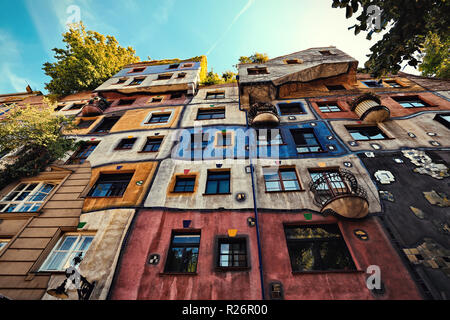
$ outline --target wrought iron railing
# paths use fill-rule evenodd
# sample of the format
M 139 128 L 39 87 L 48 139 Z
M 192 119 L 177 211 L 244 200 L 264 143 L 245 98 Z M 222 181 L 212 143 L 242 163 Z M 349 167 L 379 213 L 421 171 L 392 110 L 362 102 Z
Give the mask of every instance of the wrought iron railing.
M 350 171 L 341 169 L 336 171 L 319 172 L 315 174 L 313 180 L 309 185 L 310 191 L 314 193 L 314 203 L 320 207 L 323 207 L 333 200 L 339 197 L 349 195 L 358 196 L 367 200 L 367 193 L 363 187 L 359 186 L 356 178 Z
M 280 119 L 277 108 L 273 105 L 270 103 L 258 102 L 260 103 L 254 103 L 250 108 L 248 115 L 249 125 L 253 125 L 254 120 L 260 115 L 267 113 L 273 115 L 276 119 L 276 123 L 278 124 Z

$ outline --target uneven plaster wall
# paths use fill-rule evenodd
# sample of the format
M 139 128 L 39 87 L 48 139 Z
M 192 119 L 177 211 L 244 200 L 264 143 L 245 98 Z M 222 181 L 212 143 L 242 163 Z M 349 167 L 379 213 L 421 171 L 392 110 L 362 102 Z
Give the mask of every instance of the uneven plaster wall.
M 249 174 L 246 174 L 245 167 L 248 163 L 247 159 L 240 161 L 236 160 L 228 161 L 224 160 L 220 161 L 213 161 L 195 162 L 167 159 L 161 162 L 157 175 L 153 183 L 149 194 L 144 204 L 145 207 L 163 207 L 185 209 L 203 209 L 207 208 L 212 210 L 221 208 L 232 209 L 251 208 L 253 205 L 251 197 L 251 178 Z M 207 173 L 208 170 L 221 170 L 220 169 L 230 169 L 231 175 L 230 194 L 220 195 L 203 195 L 206 189 Z M 198 186 L 195 193 L 178 195 L 171 193 L 170 185 L 174 176 L 178 174 L 183 175 L 197 175 L 196 182 Z M 244 192 L 247 196 L 245 202 L 239 202 L 235 199 L 236 193 Z M 224 164 L 221 168 L 217 168 L 216 164 Z
M 95 282 L 95 286 L 90 298 L 90 300 L 105 300 L 108 294 L 114 274 L 124 238 L 134 216 L 135 210 L 131 209 L 113 209 L 109 210 L 87 213 L 80 215 L 80 223 L 86 223 L 83 228 L 77 230 L 81 232 L 95 232 L 95 237 L 81 263 L 79 267 L 80 273 L 91 283 Z M 65 280 L 65 275 L 57 275 L 52 275 L 48 284 L 49 289 L 58 287 Z M 70 300 L 78 300 L 77 291 L 73 289 L 68 292 Z M 43 300 L 58 300 L 47 294 L 42 297 Z
M 358 146 L 350 146 L 349 142 L 354 140 L 345 127 L 347 125 L 356 125 L 355 121 L 343 120 L 332 120 L 330 123 L 336 133 L 352 151 L 369 150 L 374 150 L 371 144 L 378 144 L 383 150 L 394 150 L 406 147 L 414 148 L 417 147 L 433 147 L 429 141 L 437 141 L 443 147 L 448 147 L 450 142 L 450 132 L 446 127 L 434 120 L 436 113 L 424 113 L 407 119 L 397 120 L 390 120 L 378 124 L 378 127 L 390 138 L 385 140 L 357 141 Z M 414 133 L 415 138 L 409 137 L 408 132 Z M 437 136 L 431 136 L 427 133 L 435 133 Z
M 271 102 L 273 105 L 277 107 L 278 113 L 280 117 L 280 126 L 285 125 L 297 122 L 312 120 L 313 120 L 317 119 L 311 111 L 305 99 L 290 99 L 288 100 L 275 100 Z M 304 113 L 300 114 L 285 115 L 281 115 L 279 104 L 289 104 L 291 103 L 301 103 Z M 293 116 L 296 119 L 288 119 Z
M 170 156 L 173 143 L 172 136 L 175 132 L 171 130 L 163 129 L 162 130 L 138 131 L 123 133 L 110 134 L 102 137 L 95 136 L 77 136 L 76 141 L 99 142 L 95 150 L 90 154 L 89 159 L 90 163 L 94 167 L 100 166 L 112 163 L 135 161 L 156 160 L 165 158 Z M 157 138 L 164 137 L 158 152 L 141 152 L 145 145 L 148 137 Z M 126 139 L 131 137 L 137 139 L 131 150 L 115 150 L 115 149 L 122 139 Z M 63 160 L 67 161 L 72 153 L 70 151 Z
M 239 110 L 239 103 L 217 102 L 219 103 L 213 103 L 191 104 L 186 106 L 184 111 L 183 118 L 181 123 L 181 127 L 207 126 L 218 125 L 222 125 L 225 123 L 229 125 L 246 125 L 246 113 Z M 197 119 L 197 114 L 200 109 L 208 109 L 221 108 L 219 107 L 225 108 L 225 119 L 198 120 Z
M 199 89 L 197 93 L 193 98 L 190 104 L 210 104 L 231 103 L 239 103 L 239 92 L 238 88 L 236 84 L 228 84 L 226 85 L 216 85 L 207 87 L 203 87 Z M 212 98 L 207 99 L 207 93 L 211 93 L 214 92 L 225 92 L 225 98 L 221 99 L 210 99 Z
M 356 155 L 342 156 L 344 157 L 313 159 L 283 159 L 280 163 L 281 167 L 285 166 L 290 167 L 295 166 L 300 185 L 302 190 L 297 192 L 266 192 L 263 171 L 264 167 L 276 167 L 277 163 L 273 160 L 269 160 L 257 159 L 255 168 L 257 191 L 257 204 L 259 209 L 276 209 L 295 210 L 306 209 L 316 211 L 320 211 L 321 208 L 314 204 L 313 200 L 314 194 L 309 189 L 309 185 L 312 180 L 308 170 L 313 169 L 338 168 L 348 170 L 354 175 L 358 182 L 358 184 L 366 190 L 368 196 L 369 208 L 369 213 L 377 213 L 381 211 L 378 192 L 376 186 L 371 180 L 367 179 L 367 172 Z M 344 163 L 351 163 L 351 168 L 345 167 Z

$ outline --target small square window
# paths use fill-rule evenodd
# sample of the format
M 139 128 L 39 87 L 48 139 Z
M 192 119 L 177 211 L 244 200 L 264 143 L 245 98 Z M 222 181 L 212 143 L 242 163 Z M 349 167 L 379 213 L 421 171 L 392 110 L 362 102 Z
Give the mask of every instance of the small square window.
M 419 108 L 430 107 L 430 105 L 425 102 L 417 96 L 408 96 L 406 97 L 393 97 L 392 99 L 399 103 L 402 107 L 407 108 Z
M 342 111 L 336 102 L 321 102 L 323 103 L 318 103 L 318 105 L 320 112 L 325 113 L 340 112 Z
M 247 69 L 248 75 L 256 75 L 267 74 L 269 73 L 266 67 L 258 67 L 254 68 L 249 68 Z
M 170 118 L 171 114 L 172 113 L 153 113 L 151 116 L 150 120 L 146 123 L 149 124 L 156 124 L 167 123 Z
M 233 270 L 247 268 L 248 266 L 247 238 L 219 238 L 217 242 L 218 257 L 217 266 L 219 269 L 224 271 L 229 270 Z
M 382 81 L 370 80 L 365 80 L 367 81 L 362 81 L 362 83 L 366 86 L 370 88 L 380 88 L 384 87 Z
M 140 73 L 142 72 L 147 68 L 143 67 L 137 67 L 139 68 L 134 68 L 128 73 Z
M 302 62 L 298 59 L 290 59 L 285 61 L 287 65 L 288 64 L 299 64 Z
M 296 146 L 297 153 L 301 154 L 306 153 L 313 153 L 322 152 L 323 150 L 314 133 L 314 129 L 308 128 L 303 129 L 297 129 L 291 130 Z
M 113 84 L 116 85 L 125 83 L 128 79 L 117 79 L 119 80 L 115 83 Z
M 181 64 L 173 64 L 169 66 L 168 69 L 178 69 L 180 65 Z
M 450 129 L 450 113 L 447 113 L 443 114 L 437 114 L 434 118 L 434 119 L 443 125 L 448 129 Z
M 108 133 L 117 122 L 120 118 L 121 117 L 107 117 L 109 118 L 104 118 L 100 124 L 91 132 L 95 133 Z
M 11 240 L 7 239 L 0 239 L 0 253 L 5 246 L 6 248 L 6 246 L 9 242 Z
M 342 85 L 326 85 L 326 87 L 329 91 L 333 91 L 346 90 L 344 86 Z
M 117 105 L 120 106 L 128 106 L 132 105 L 135 101 L 135 99 L 120 99 Z
M 153 103 L 158 103 L 162 102 L 163 98 L 161 97 L 156 97 L 152 98 L 150 102 Z
M 181 92 L 174 92 L 176 93 L 172 93 L 170 97 L 170 99 L 181 99 L 183 97 L 183 93 Z
M 207 99 L 224 99 L 225 97 L 225 92 L 223 91 L 219 91 L 221 92 L 208 92 L 206 98 Z
M 125 139 L 122 139 L 118 145 L 115 149 L 116 150 L 131 150 L 137 139 L 138 138 L 129 138 Z
M 197 267 L 200 242 L 201 237 L 200 233 L 173 233 L 166 264 L 165 267 L 165 273 L 196 273 Z
M 390 87 L 397 88 L 402 88 L 403 86 L 395 80 L 385 80 L 384 82 L 388 84 Z
M 216 108 L 212 109 L 199 109 L 198 111 L 196 120 L 206 120 L 221 119 L 225 119 L 225 108 Z
M 162 143 L 163 139 L 163 137 L 148 137 L 143 149 L 142 152 L 158 152 Z
M 209 195 L 224 194 L 230 194 L 230 171 L 222 171 L 208 170 L 207 182 L 206 186 L 206 190 L 205 194 Z
M 191 176 L 185 177 L 177 176 L 176 179 L 175 185 L 173 191 L 173 193 L 193 193 L 195 188 L 195 186 L 196 176 Z
M 156 80 L 168 80 L 172 78 L 172 74 L 159 74 Z
M 85 120 L 81 119 L 79 123 L 77 124 L 77 128 L 81 129 L 88 128 L 97 120 Z
M 360 141 L 377 140 L 388 139 L 388 137 L 376 126 L 348 126 L 347 129 L 350 134 L 355 141 Z
M 180 72 L 182 73 L 178 73 L 177 78 L 185 78 L 187 74 L 184 72 Z
M 98 144 L 98 142 L 88 142 L 90 143 L 85 143 L 81 146 L 79 148 L 72 156 L 67 162 L 66 164 L 70 165 L 71 164 L 83 164 L 87 159 L 93 151 L 94 151 Z
M 305 112 L 303 108 L 301 103 L 279 103 L 278 106 L 280 110 L 280 113 L 282 116 L 289 115 L 305 114 Z
M 185 64 L 181 67 L 186 68 L 192 68 L 193 66 L 193 64 L 191 63 L 187 63 L 189 64 Z
M 141 83 L 143 82 L 145 78 L 134 78 L 132 82 L 128 85 L 131 86 L 143 84 Z

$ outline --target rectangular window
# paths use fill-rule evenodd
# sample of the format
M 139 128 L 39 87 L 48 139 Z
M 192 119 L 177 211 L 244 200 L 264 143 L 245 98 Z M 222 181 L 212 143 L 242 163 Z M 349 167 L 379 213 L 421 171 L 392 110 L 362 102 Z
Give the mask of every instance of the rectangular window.
M 169 66 L 168 69 L 178 69 L 180 65 L 181 64 L 173 64 Z
M 67 105 L 63 104 L 58 104 L 56 108 L 55 107 L 54 111 L 59 111 L 65 107 Z M 1 115 L 2 115 L 1 111 L 0 114 Z M 3 110 L 0 109 L 2 112 Z
M 176 193 L 190 193 L 194 192 L 195 183 L 196 177 L 194 176 L 190 176 L 192 177 L 176 177 L 176 180 L 173 192 Z
M 162 102 L 163 98 L 161 97 L 155 97 L 151 99 L 151 103 L 158 103 Z
M 258 129 L 260 130 L 256 130 L 257 136 L 257 144 L 261 146 L 264 145 L 279 145 L 284 144 L 283 137 L 282 139 L 281 131 L 278 129 Z
M 129 138 L 125 139 L 122 139 L 115 149 L 116 150 L 131 150 L 133 147 L 137 139 L 138 138 Z
M 141 83 L 143 82 L 145 78 L 134 78 L 130 84 L 128 85 L 131 86 L 143 84 Z
M 387 83 L 390 87 L 396 88 L 400 88 L 404 87 L 395 80 L 387 80 L 383 82 Z
M 354 140 L 359 141 L 377 140 L 388 139 L 388 137 L 376 126 L 359 126 L 361 127 L 353 126 L 350 126 L 346 127 L 348 131 Z
M 221 132 L 217 134 L 217 147 L 227 147 L 232 145 L 232 135 L 231 133 Z
M 335 55 L 330 52 L 332 51 L 327 50 L 326 50 L 319 51 L 320 54 L 324 56 L 328 56 Z
M 314 129 L 299 129 L 291 130 L 296 146 L 297 153 L 305 153 L 322 152 L 323 150 L 314 133 Z
M 7 239 L 0 239 L 0 252 L 2 251 L 5 246 L 6 248 L 6 246 L 9 242 L 11 240 Z
M 116 85 L 125 83 L 128 79 L 126 78 L 124 79 L 117 79 L 119 80 L 115 83 L 113 84 Z
M 75 164 L 83 164 L 90 155 L 95 149 L 97 147 L 98 143 L 84 143 L 83 145 L 79 147 L 79 148 L 73 156 L 69 159 L 67 163 L 68 165 Z
M 88 197 L 122 197 L 126 190 L 132 178 L 133 173 L 119 174 L 107 174 L 101 173 L 95 184 L 88 194 Z
M 443 125 L 448 129 L 450 129 L 450 113 L 447 113 L 443 114 L 437 114 L 434 118 L 434 119 Z
M 265 183 L 266 191 L 269 192 L 295 191 L 301 190 L 297 175 L 295 168 L 283 168 L 278 170 L 269 168 L 263 168 Z
M 207 99 L 224 99 L 225 97 L 225 92 L 223 91 L 219 91 L 221 92 L 208 92 L 206 98 Z
M 187 74 L 184 72 L 182 72 L 178 74 L 177 78 L 185 78 Z
M 191 159 L 195 159 L 198 160 L 203 159 L 203 152 L 206 148 L 208 144 L 209 139 L 209 135 L 207 134 L 198 133 L 196 134 L 191 134 Z
M 298 59 L 290 59 L 285 61 L 287 65 L 288 64 L 299 64 L 302 62 Z
M 120 118 L 121 117 L 111 117 L 107 118 L 104 118 L 100 125 L 96 127 L 93 131 L 93 133 L 108 133 L 117 122 Z
M 148 124 L 163 123 L 167 123 L 171 115 L 171 113 L 153 113 L 151 116 L 150 120 L 146 123 Z
M 147 68 L 143 67 L 137 67 L 139 68 L 134 68 L 128 73 L 140 73 L 142 72 Z
M 367 87 L 372 88 L 380 88 L 384 87 L 382 81 L 370 80 L 365 80 L 367 81 L 363 81 L 361 82 L 367 86 Z
M 218 241 L 218 257 L 217 266 L 221 269 L 235 269 L 246 268 L 248 267 L 247 254 L 247 242 L 245 238 L 219 238 Z
M 294 272 L 319 271 L 347 271 L 356 270 L 356 268 L 338 226 L 333 223 L 328 225 L 300 226 L 285 226 L 285 232 L 292 270 Z
M 77 124 L 77 128 L 81 129 L 88 128 L 97 120 L 85 120 L 81 119 L 79 123 Z
M 204 120 L 221 119 L 225 119 L 225 108 L 216 108 L 212 109 L 199 109 L 198 111 L 196 120 Z
M 167 80 L 171 79 L 172 75 L 173 74 L 159 74 L 156 80 Z
M 162 143 L 163 139 L 163 137 L 157 137 L 159 138 L 152 137 L 148 137 L 143 149 L 142 152 L 158 152 Z
M 256 75 L 267 74 L 269 73 L 266 67 L 258 67 L 256 68 L 248 68 L 247 71 L 248 71 L 248 75 Z
M 209 195 L 214 194 L 229 194 L 230 192 L 230 171 L 208 171 L 206 190 L 206 192 L 205 193 Z
M 302 103 L 279 103 L 278 105 L 280 112 L 281 115 L 283 116 L 288 115 L 305 114 L 305 112 L 301 104 Z
M 120 99 L 117 105 L 120 106 L 128 106 L 132 105 L 135 101 L 135 99 Z
M 326 87 L 329 91 L 333 91 L 346 90 L 344 86 L 340 85 L 326 85 Z
M 94 235 L 86 235 L 80 234 L 68 233 L 61 238 L 51 252 L 41 267 L 39 271 L 64 271 L 68 268 L 74 264 L 74 258 L 78 256 L 78 257 L 83 258 L 90 246 L 94 238 Z
M 172 237 L 165 268 L 165 273 L 196 273 L 198 261 L 199 248 L 200 242 L 200 233 L 175 233 Z
M 0 202 L 0 212 L 6 212 L 4 213 L 15 212 L 34 212 L 38 211 L 47 197 L 56 186 L 55 184 L 42 182 L 38 182 L 34 183 L 23 183 L 19 184 L 16 188 L 5 196 Z
M 85 104 L 86 103 L 75 103 L 67 110 L 77 110 L 82 108 Z
M 340 112 L 342 111 L 337 104 L 338 103 L 332 102 L 328 103 L 322 102 L 324 103 L 318 103 L 319 110 L 323 113 Z
M 418 108 L 429 107 L 430 105 L 423 101 L 417 96 L 412 96 L 410 97 L 393 97 L 392 99 L 399 103 L 402 107 L 407 108 Z
M 181 92 L 175 92 L 177 93 L 172 93 L 170 97 L 170 99 L 181 99 L 183 97 L 183 93 Z

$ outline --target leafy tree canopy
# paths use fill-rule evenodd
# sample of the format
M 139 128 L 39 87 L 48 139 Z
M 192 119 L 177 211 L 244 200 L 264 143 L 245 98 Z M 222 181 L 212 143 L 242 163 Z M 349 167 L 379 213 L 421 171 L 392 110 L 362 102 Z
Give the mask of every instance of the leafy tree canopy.
M 450 38 L 445 39 L 441 39 L 438 35 L 434 34 L 429 34 L 426 39 L 424 45 L 423 53 L 422 62 L 419 66 L 419 70 L 421 71 L 424 76 L 435 77 L 445 79 L 450 79 Z
M 268 55 L 265 53 L 261 53 L 255 52 L 254 54 L 249 57 L 245 56 L 241 56 L 239 59 L 239 63 L 241 64 L 264 63 L 268 61 L 269 59 Z
M 389 28 L 388 32 L 384 34 L 383 38 L 370 48 L 371 52 L 366 66 L 376 78 L 389 73 L 396 74 L 401 68 L 402 62 L 408 62 L 409 66 L 417 67 L 419 63 L 419 54 L 427 36 L 432 32 L 442 39 L 449 39 L 450 29 L 450 1 L 440 0 L 333 0 L 332 8 L 346 8 L 346 17 L 350 18 L 354 13 L 359 12 L 357 19 L 358 23 L 353 26 L 356 35 L 362 31 L 368 31 L 367 39 L 371 39 L 373 32 L 370 27 L 374 12 L 369 10 L 370 5 L 376 5 L 382 10 L 380 18 L 380 28 L 374 32 L 380 32 Z
M 222 76 L 216 73 L 212 70 L 208 72 L 206 77 L 203 82 L 202 80 L 202 85 L 211 85 L 229 83 L 236 82 L 236 76 L 238 74 L 231 71 L 226 71 L 222 73 Z
M 112 36 L 106 36 L 94 31 L 86 31 L 85 26 L 81 23 L 70 26 L 69 32 L 63 33 L 63 41 L 66 45 L 65 49 L 54 48 L 56 62 L 52 63 L 48 62 L 44 63 L 43 69 L 46 75 L 50 76 L 52 79 L 45 87 L 51 94 L 66 95 L 86 90 L 93 90 L 120 70 L 124 65 L 141 61 L 139 57 L 135 56 L 135 50 L 130 47 L 124 48 L 119 45 L 117 40 Z
M 23 177 L 36 175 L 41 171 L 50 163 L 63 157 L 65 153 L 76 148 L 77 144 L 71 139 L 64 136 L 61 131 L 62 125 L 69 130 L 74 128 L 71 119 L 62 116 L 58 116 L 53 113 L 53 107 L 30 106 L 22 107 L 14 107 L 0 123 L 0 154 L 14 152 L 14 161 L 7 163 L 0 171 L 0 188 L 15 180 L 19 179 Z M 51 104 L 47 99 L 47 103 Z

